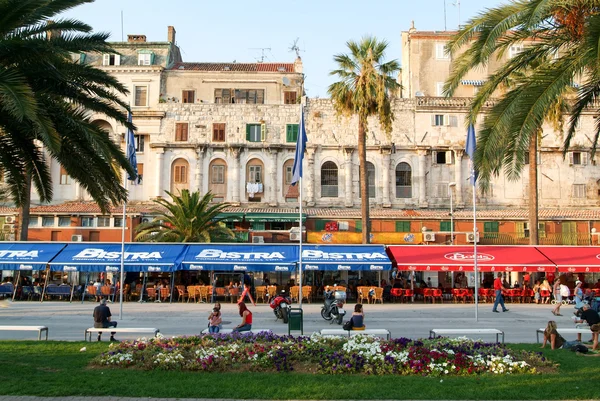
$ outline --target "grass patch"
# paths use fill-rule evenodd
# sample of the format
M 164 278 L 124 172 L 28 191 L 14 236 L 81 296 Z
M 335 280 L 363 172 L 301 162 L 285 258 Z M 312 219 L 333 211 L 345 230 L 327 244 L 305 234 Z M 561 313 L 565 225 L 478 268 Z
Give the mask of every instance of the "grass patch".
M 91 367 L 91 360 L 107 350 L 107 343 L 8 341 L 0 341 L 0 394 L 5 395 L 155 397 L 173 398 L 178 397 L 278 399 L 503 399 L 592 399 L 597 397 L 597 391 L 590 384 L 600 373 L 600 359 L 583 357 L 566 350 L 542 350 L 545 356 L 558 364 L 558 372 L 532 375 L 445 377 L 339 375 L 317 375 L 301 373 L 218 372 L 214 373 L 170 371 L 148 371 Z M 510 348 L 535 352 L 540 351 L 538 344 L 513 344 Z M 23 378 L 35 378 L 35 385 L 23 385 Z M 85 345 L 87 352 L 78 351 Z

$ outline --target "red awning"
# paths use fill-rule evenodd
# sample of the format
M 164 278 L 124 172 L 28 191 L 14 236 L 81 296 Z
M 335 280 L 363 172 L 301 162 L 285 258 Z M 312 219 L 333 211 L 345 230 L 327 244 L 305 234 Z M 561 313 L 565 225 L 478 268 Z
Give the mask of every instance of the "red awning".
M 388 247 L 400 270 L 433 271 L 474 271 L 474 254 L 472 246 L 436 246 L 418 245 L 416 246 L 392 246 Z M 505 271 L 530 272 L 543 272 L 555 270 L 555 265 L 534 247 L 524 246 L 477 246 L 477 260 L 478 270 L 482 272 Z
M 540 246 L 536 248 L 558 267 L 559 272 L 600 272 L 600 248 L 591 246 Z

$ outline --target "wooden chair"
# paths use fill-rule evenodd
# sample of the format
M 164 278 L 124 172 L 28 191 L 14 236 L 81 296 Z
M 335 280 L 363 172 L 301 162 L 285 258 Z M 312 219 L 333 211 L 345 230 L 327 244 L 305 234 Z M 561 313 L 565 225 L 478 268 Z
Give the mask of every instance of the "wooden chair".
M 101 294 L 102 296 L 108 298 L 106 299 L 110 299 L 112 294 L 112 288 L 110 287 L 111 286 L 105 285 L 101 287 Z
M 212 292 L 212 287 L 210 286 L 199 286 L 198 289 L 199 301 L 202 302 L 209 302 L 209 298 Z
M 439 299 L 441 304 L 442 302 L 443 304 L 443 291 L 440 289 L 433 289 L 432 292 L 432 303 L 435 303 L 437 298 L 438 299 Z
M 96 287 L 92 285 L 88 285 L 86 290 L 88 295 L 88 296 L 96 298 L 97 296 L 97 294 Z
M 255 293 L 256 297 L 255 301 L 258 302 L 261 298 L 263 303 L 265 302 L 266 292 L 267 294 L 266 286 L 259 286 L 255 287 Z
M 170 290 L 167 286 L 166 288 L 161 288 L 160 291 L 160 300 L 162 301 L 166 301 L 170 296 Z
M 368 291 L 368 287 L 360 286 L 361 287 L 357 287 L 357 302 L 360 303 L 369 303 Z
M 290 297 L 292 301 L 292 302 L 297 301 L 298 301 L 299 293 L 299 286 L 292 286 L 294 287 L 290 287 Z
M 267 287 L 267 292 L 269 299 L 270 299 L 274 298 L 277 294 L 277 287 L 273 285 Z
M 372 298 L 373 303 L 375 303 L 378 301 L 382 303 L 383 305 L 383 288 L 377 287 L 375 289 L 375 294 Z
M 310 286 L 302 286 L 302 296 L 304 300 L 305 298 L 307 302 L 310 303 L 312 299 L 312 287 Z
M 197 302 L 197 293 L 196 286 L 188 286 L 187 288 L 188 302 L 192 299 L 195 301 L 193 302 Z
M 237 302 L 237 298 L 238 298 L 240 293 L 239 288 L 235 287 L 237 288 L 231 288 L 228 290 L 228 294 L 231 300 L 231 303 Z
M 224 301 L 226 298 L 226 288 L 224 287 L 218 287 L 216 288 L 215 289 L 215 296 L 218 300 L 219 297 L 222 297 Z
M 185 288 L 185 286 L 176 286 L 178 293 L 178 299 L 180 302 L 184 302 L 187 298 L 189 302 L 189 295 Z
M 156 288 L 152 287 L 148 287 L 146 290 L 148 298 L 148 301 L 156 300 L 157 299 Z

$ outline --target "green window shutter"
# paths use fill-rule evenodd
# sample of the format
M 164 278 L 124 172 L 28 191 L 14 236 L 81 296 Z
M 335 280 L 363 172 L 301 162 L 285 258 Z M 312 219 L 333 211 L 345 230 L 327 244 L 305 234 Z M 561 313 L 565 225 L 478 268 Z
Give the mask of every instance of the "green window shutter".
M 318 231 L 324 231 L 325 229 L 325 227 L 326 221 L 322 220 L 316 220 L 315 223 L 315 230 Z
M 286 127 L 286 142 L 295 142 L 297 141 L 299 128 L 298 124 L 287 124 Z
M 408 221 L 396 221 L 396 232 L 410 232 L 410 222 Z
M 252 225 L 252 229 L 255 230 L 264 231 L 265 229 L 265 223 L 263 222 L 253 222 Z
M 246 140 L 249 141 L 250 141 L 250 134 L 251 126 L 250 124 L 246 124 Z
M 538 224 L 538 238 L 546 238 L 545 227 L 545 223 L 543 222 L 539 223 Z
M 526 237 L 525 236 L 524 223 L 522 222 L 517 222 L 515 228 L 516 226 L 516 230 L 517 238 L 521 239 Z
M 362 233 L 362 220 L 357 220 L 355 223 L 355 232 L 359 232 Z
M 494 238 L 498 238 L 499 226 L 499 222 L 484 222 L 484 238 L 490 239 Z
M 451 222 L 447 221 L 443 221 L 441 222 L 440 223 L 440 231 L 443 231 L 448 232 L 452 231 L 452 229 Z
M 153 65 L 154 65 L 155 55 L 153 51 L 150 56 L 150 64 Z
M 80 53 L 79 62 L 80 64 L 84 64 L 85 63 L 86 55 L 85 53 Z

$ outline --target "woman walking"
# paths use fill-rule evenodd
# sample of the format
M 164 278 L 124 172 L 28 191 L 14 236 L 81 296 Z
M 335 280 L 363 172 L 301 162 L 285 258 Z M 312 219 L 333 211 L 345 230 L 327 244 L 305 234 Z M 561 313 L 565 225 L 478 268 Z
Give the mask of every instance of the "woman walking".
M 553 285 L 553 293 L 556 304 L 552 312 L 555 316 L 563 316 L 559 313 L 562 305 L 561 284 L 561 279 L 559 276 L 555 281 Z

